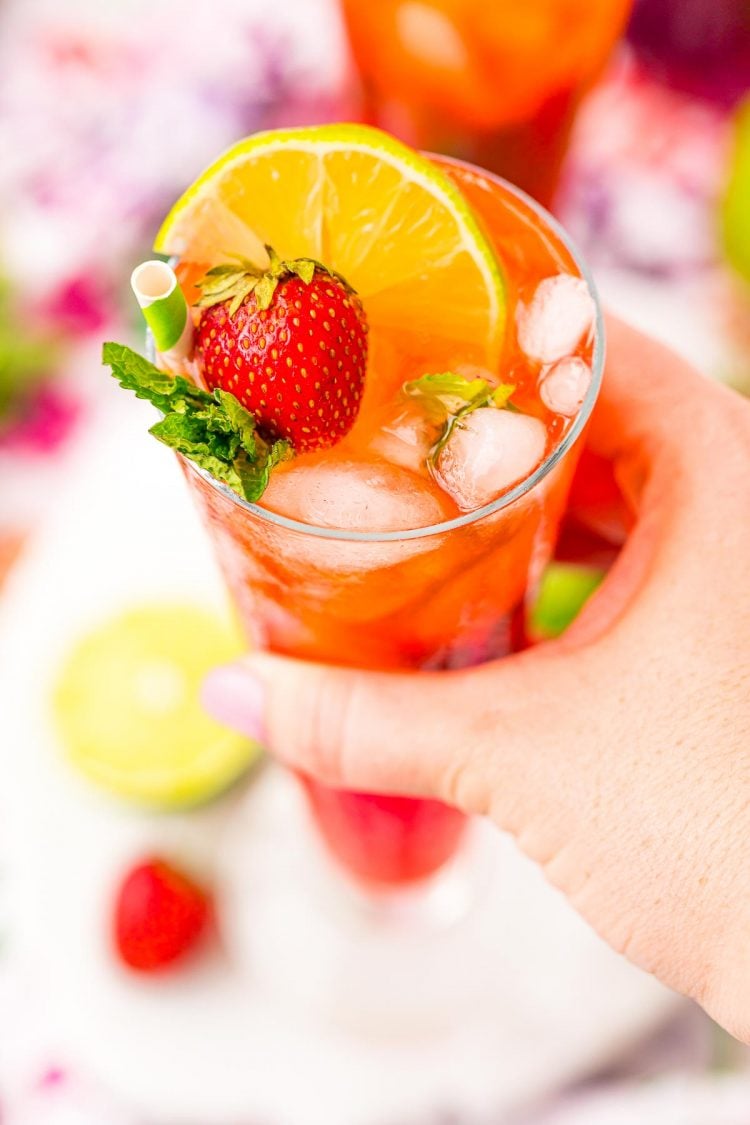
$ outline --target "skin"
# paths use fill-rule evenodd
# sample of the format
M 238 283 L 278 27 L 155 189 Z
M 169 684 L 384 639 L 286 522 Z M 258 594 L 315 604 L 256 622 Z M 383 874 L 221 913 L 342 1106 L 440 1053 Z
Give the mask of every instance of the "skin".
M 612 319 L 604 387 L 586 439 L 591 450 L 611 461 L 630 510 L 631 532 L 611 573 L 563 638 L 479 668 L 457 672 L 407 674 L 363 673 L 257 654 L 210 676 L 205 702 L 218 718 L 265 740 L 281 758 L 334 786 L 437 797 L 470 813 L 491 817 L 544 870 L 548 878 L 613 948 L 697 1002 L 738 1039 L 750 1040 L 750 408 L 738 395 L 702 378 L 670 351 Z

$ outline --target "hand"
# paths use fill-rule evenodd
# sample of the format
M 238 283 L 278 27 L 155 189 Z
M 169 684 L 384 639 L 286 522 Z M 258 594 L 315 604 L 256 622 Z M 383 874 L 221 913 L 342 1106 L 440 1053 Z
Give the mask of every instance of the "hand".
M 736 1036 L 750 1042 L 750 403 L 699 376 L 671 352 L 613 320 L 604 386 L 588 435 L 589 448 L 610 460 L 634 519 L 633 530 L 606 580 L 562 639 L 468 671 L 418 674 L 365 673 L 258 655 L 213 674 L 206 686 L 206 705 L 220 719 L 266 741 L 284 760 L 337 787 L 438 797 L 470 813 L 489 816 L 518 842 L 613 948 L 695 1000 Z

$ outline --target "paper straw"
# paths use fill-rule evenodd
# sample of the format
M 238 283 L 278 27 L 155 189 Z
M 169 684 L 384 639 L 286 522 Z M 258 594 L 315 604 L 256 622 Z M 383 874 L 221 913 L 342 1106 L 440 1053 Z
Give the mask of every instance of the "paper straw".
M 151 330 L 157 350 L 162 354 L 177 358 L 188 357 L 192 350 L 193 340 L 193 325 L 185 298 L 174 271 L 166 263 L 152 259 L 137 266 L 131 276 L 131 286 L 147 324 Z

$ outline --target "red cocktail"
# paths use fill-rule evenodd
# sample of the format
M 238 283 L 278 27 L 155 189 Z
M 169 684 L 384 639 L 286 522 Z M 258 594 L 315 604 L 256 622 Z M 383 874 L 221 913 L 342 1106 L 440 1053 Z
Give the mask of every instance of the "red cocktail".
M 343 10 L 352 50 L 361 81 L 366 119 L 399 135 L 415 147 L 450 153 L 503 175 L 548 206 L 553 194 L 572 125 L 580 100 L 600 72 L 624 26 L 632 0 L 527 0 L 523 3 L 480 0 L 343 0 Z
M 496 371 L 477 367 L 473 340 L 467 340 L 462 379 L 485 378 L 493 393 L 502 384 L 512 384 L 511 409 L 458 410 L 449 437 L 413 379 L 427 370 L 431 333 L 440 334 L 442 308 L 426 309 L 422 335 L 383 330 L 372 333 L 365 399 L 351 432 L 333 448 L 305 453 L 277 467 L 260 502 L 255 505 L 186 460 L 184 466 L 251 644 L 296 657 L 379 670 L 455 669 L 506 655 L 523 644 L 523 610 L 553 549 L 580 445 L 579 438 L 596 396 L 604 351 L 601 325 L 590 280 L 555 222 L 515 188 L 473 167 L 436 157 L 435 162 L 459 188 L 503 265 L 506 308 L 504 339 Z M 305 777 L 309 805 L 330 851 L 353 876 L 369 885 L 384 887 L 412 883 L 436 873 L 457 849 L 465 822 L 459 812 L 433 801 L 336 791 Z M 409 739 L 409 715 L 404 715 L 403 738 Z

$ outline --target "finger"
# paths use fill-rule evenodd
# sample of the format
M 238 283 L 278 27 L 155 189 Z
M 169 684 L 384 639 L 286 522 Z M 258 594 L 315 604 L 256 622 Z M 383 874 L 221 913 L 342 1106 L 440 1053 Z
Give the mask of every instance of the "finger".
M 587 446 L 596 454 L 613 463 L 636 454 L 652 463 L 658 462 L 666 453 L 683 450 L 685 433 L 691 433 L 693 423 L 705 413 L 703 406 L 705 396 L 716 388 L 671 350 L 610 315 L 607 319 L 607 357 L 600 395 L 593 412 L 587 436 Z
M 622 529 L 638 542 L 630 543 L 629 564 L 642 558 L 645 541 L 655 550 L 658 540 L 669 545 L 674 559 L 692 549 L 697 519 L 712 520 L 721 490 L 734 485 L 730 473 L 718 480 L 705 467 L 716 463 L 718 453 L 727 466 L 736 463 L 736 480 L 743 477 L 749 412 L 736 394 L 698 374 L 691 366 L 667 348 L 610 316 L 608 320 L 608 355 L 600 396 L 592 414 L 579 474 L 571 494 L 570 511 L 579 524 L 599 530 L 615 529 L 613 541 L 622 541 Z M 620 575 L 626 570 L 622 559 Z
M 599 398 L 594 408 L 585 443 L 569 495 L 567 512 L 576 527 L 588 530 L 614 544 L 622 544 L 632 530 L 642 499 L 645 482 L 656 472 L 657 478 L 673 475 L 665 456 L 685 427 L 674 414 L 685 401 L 700 403 L 707 384 L 675 356 L 613 317 L 608 317 L 607 361 Z M 682 440 L 676 443 L 675 454 L 680 455 L 685 444 Z
M 467 730 L 461 719 L 467 693 L 474 695 L 468 676 L 445 673 L 402 674 L 365 672 L 254 653 L 239 662 L 214 670 L 205 681 L 202 695 L 204 706 L 217 720 L 265 744 L 288 765 L 303 770 L 332 785 L 356 789 L 445 797 L 444 784 L 449 761 L 467 744 Z
M 471 670 L 433 673 L 374 673 L 256 654 L 210 674 L 204 688 L 204 705 L 216 719 L 266 743 L 286 764 L 310 773 L 331 786 L 349 789 L 433 797 L 480 815 L 490 812 L 494 793 L 504 793 L 503 821 L 514 822 L 511 805 L 555 803 L 557 764 L 567 761 L 570 736 L 586 713 L 591 670 L 585 668 L 586 652 L 561 652 L 556 645 L 550 645 Z

